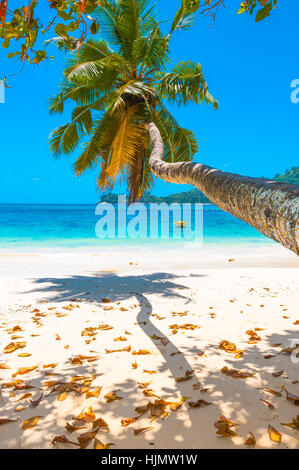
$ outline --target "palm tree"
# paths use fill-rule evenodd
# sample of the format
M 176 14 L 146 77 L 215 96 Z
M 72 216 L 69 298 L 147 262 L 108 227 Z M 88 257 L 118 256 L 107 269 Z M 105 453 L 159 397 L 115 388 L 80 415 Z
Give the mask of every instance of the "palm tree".
M 190 27 L 198 6 L 198 0 L 184 0 L 173 21 L 169 33 L 163 35 L 150 0 L 101 0 L 97 14 L 104 39 L 89 40 L 74 54 L 64 73 L 64 79 L 59 94 L 51 99 L 50 108 L 51 112 L 63 112 L 65 102 L 70 99 L 75 102 L 71 122 L 59 127 L 52 132 L 50 139 L 50 148 L 56 155 L 73 152 L 79 143 L 83 143 L 83 151 L 74 164 L 75 174 L 79 175 L 88 168 L 99 167 L 97 183 L 100 189 L 112 188 L 118 178 L 126 178 L 129 190 L 129 201 L 134 201 L 153 186 L 153 174 L 167 181 L 192 184 L 201 190 L 213 202 L 224 210 L 249 223 L 263 233 L 298 253 L 298 243 L 296 239 L 296 222 L 298 218 L 298 188 L 294 186 L 225 173 L 191 161 L 198 148 L 197 141 L 192 131 L 181 128 L 164 103 L 183 105 L 188 103 L 207 104 L 217 108 L 218 103 L 210 94 L 200 66 L 190 61 L 178 63 L 171 71 L 165 71 L 169 60 L 169 45 L 174 32 Z

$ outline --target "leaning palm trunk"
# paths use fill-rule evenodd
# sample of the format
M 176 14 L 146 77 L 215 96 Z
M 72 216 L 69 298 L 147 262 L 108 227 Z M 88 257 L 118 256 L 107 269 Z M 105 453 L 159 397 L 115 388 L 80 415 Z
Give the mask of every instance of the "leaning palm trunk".
M 157 176 L 166 181 L 181 184 L 190 184 L 202 191 L 209 199 L 221 209 L 246 222 L 268 237 L 280 243 L 297 254 L 299 254 L 299 191 L 298 186 L 256 178 L 247 177 L 231 173 L 227 173 L 199 163 L 188 162 L 176 163 L 168 163 L 163 161 L 164 145 L 158 128 L 153 122 L 147 125 L 152 143 L 152 150 L 149 162 L 150 169 Z

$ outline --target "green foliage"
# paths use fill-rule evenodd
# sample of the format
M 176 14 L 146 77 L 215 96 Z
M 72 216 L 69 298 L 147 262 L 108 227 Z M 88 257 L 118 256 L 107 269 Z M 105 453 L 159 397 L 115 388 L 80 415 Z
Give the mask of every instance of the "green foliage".
M 170 53 L 169 47 L 173 33 L 183 25 L 182 21 L 195 11 L 198 2 L 184 1 L 174 21 L 176 25 L 169 34 L 162 35 L 151 0 L 103 0 L 99 9 L 95 14 L 101 26 L 100 31 L 101 37 L 86 41 L 78 51 L 73 54 L 64 73 L 64 79 L 57 96 L 50 99 L 50 112 L 63 112 L 66 101 L 73 101 L 74 111 L 70 122 L 54 130 L 50 137 L 50 148 L 55 155 L 73 152 L 81 141 L 84 149 L 74 165 L 75 174 L 79 175 L 87 169 L 95 167 L 99 169 L 97 184 L 100 189 L 112 188 L 118 178 L 127 180 L 131 200 L 139 198 L 143 193 L 150 190 L 154 181 L 148 164 L 151 151 L 151 144 L 145 124 L 153 120 L 159 128 L 165 145 L 165 159 L 172 162 L 181 161 L 190 161 L 198 150 L 198 143 L 192 131 L 182 128 L 167 109 L 166 103 L 185 105 L 189 103 L 211 105 L 217 108 L 217 101 L 209 94 L 207 84 L 203 76 L 201 66 L 190 61 L 178 63 L 170 71 L 166 71 Z
M 278 2 L 278 0 L 244 0 L 240 5 L 240 7 L 237 13 L 240 14 L 245 13 L 245 12 L 250 14 L 251 16 L 254 12 L 256 14 L 255 19 L 256 22 L 259 22 L 263 20 L 268 16 L 270 16 L 270 12 L 275 8 Z
M 155 63 L 151 63 L 153 68 L 161 66 L 167 52 L 167 40 L 175 31 L 184 30 L 191 27 L 198 12 L 202 15 L 212 17 L 214 22 L 219 7 L 224 7 L 227 0 L 181 0 L 181 4 L 171 24 L 169 35 L 165 38 L 159 37 L 159 32 L 153 28 L 153 16 L 148 14 L 149 0 L 131 0 L 130 2 L 118 0 L 48 0 L 49 9 L 45 18 L 40 17 L 39 4 L 41 0 L 29 0 L 27 5 L 21 5 L 13 11 L 9 10 L 11 0 L 0 0 L 0 41 L 3 48 L 8 48 L 15 44 L 19 49 L 8 53 L 8 58 L 15 58 L 37 64 L 46 58 L 54 58 L 47 55 L 47 48 L 49 44 L 56 45 L 60 50 L 64 49 L 70 51 L 78 50 L 87 39 L 88 33 L 95 36 L 101 28 L 106 39 L 114 46 L 122 44 L 124 56 L 128 59 L 127 53 L 133 54 L 136 58 L 140 58 L 142 54 L 148 54 L 147 61 L 150 60 L 149 47 L 143 36 L 151 43 L 151 47 L 158 50 L 162 56 L 155 55 Z M 257 23 L 266 18 L 277 5 L 279 0 L 242 0 L 237 14 L 247 13 L 251 14 L 256 13 L 255 19 Z M 138 41 L 138 30 L 134 29 L 137 21 L 128 22 L 128 18 L 138 18 L 142 20 L 139 26 L 142 36 Z M 123 16 L 117 18 L 120 7 Z M 38 43 L 39 50 L 35 50 Z M 132 40 L 134 44 L 134 50 L 132 46 Z M 151 37 L 147 33 L 151 32 Z
M 276 174 L 273 179 L 276 181 L 284 182 L 286 183 L 299 185 L 299 166 L 295 167 L 294 165 L 291 169 L 287 170 L 286 170 L 284 174 Z
M 45 26 L 38 14 L 39 0 L 31 0 L 28 5 L 21 6 L 13 11 L 9 11 L 10 0 L 0 0 L 0 39 L 3 48 L 7 48 L 11 46 L 11 41 L 14 41 L 19 50 L 8 54 L 8 58 L 18 56 L 21 60 L 36 64 L 47 58 L 47 52 L 46 48 L 49 43 L 53 43 L 57 45 L 59 49 L 75 50 L 81 46 L 87 37 L 88 24 L 90 24 L 89 30 L 92 34 L 96 34 L 99 28 L 99 24 L 97 20 L 92 18 L 90 15 L 97 7 L 97 0 L 49 0 L 49 14 L 51 18 Z M 54 38 L 46 40 L 44 44 L 40 45 L 39 38 L 53 30 L 57 36 Z M 71 33 L 78 33 L 77 37 L 73 37 Z M 51 10 L 55 10 L 55 14 L 50 14 Z M 36 43 L 40 49 L 35 50 Z

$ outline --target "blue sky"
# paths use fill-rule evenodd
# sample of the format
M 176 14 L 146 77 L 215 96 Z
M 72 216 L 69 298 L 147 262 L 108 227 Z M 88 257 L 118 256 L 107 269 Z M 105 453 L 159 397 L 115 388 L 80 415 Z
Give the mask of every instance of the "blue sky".
M 211 27 L 211 20 L 199 16 L 193 29 L 176 35 L 172 43 L 172 57 L 173 63 L 188 59 L 200 62 L 211 93 L 218 99 L 220 105 L 218 111 L 202 106 L 191 106 L 171 109 L 182 126 L 192 129 L 199 139 L 200 149 L 194 160 L 219 168 L 224 171 L 240 173 L 251 176 L 271 176 L 299 163 L 299 141 L 298 137 L 299 105 L 291 102 L 291 81 L 299 78 L 298 30 L 299 2 L 295 0 L 284 0 L 270 18 L 257 24 L 247 15 L 235 15 L 241 0 L 229 0 L 225 9 L 219 11 L 215 25 Z M 54 61 L 45 61 L 37 67 L 26 65 L 23 72 L 9 79 L 11 88 L 6 90 L 5 104 L 0 104 L 1 141 L 0 154 L 1 169 L 0 184 L 0 203 L 92 203 L 100 200 L 95 184 L 96 172 L 91 171 L 75 179 L 71 168 L 77 153 L 55 160 L 48 150 L 47 139 L 51 130 L 69 119 L 68 112 L 65 116 L 49 115 L 47 108 L 48 97 L 56 92 L 65 56 L 57 51 Z M 0 78 L 18 71 L 21 64 L 13 59 L 6 59 L 6 50 L 0 49 Z M 161 21 L 171 18 L 180 4 L 180 0 L 158 0 L 158 8 Z M 162 195 L 191 189 L 191 186 L 169 184 L 157 180 L 152 193 Z

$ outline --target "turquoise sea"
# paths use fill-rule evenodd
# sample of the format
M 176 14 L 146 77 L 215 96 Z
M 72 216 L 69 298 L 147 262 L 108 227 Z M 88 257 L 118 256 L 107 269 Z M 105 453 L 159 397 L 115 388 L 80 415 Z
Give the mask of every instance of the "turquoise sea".
M 169 221 L 170 228 L 168 237 L 160 234 L 164 222 L 159 218 L 158 223 L 158 238 L 150 238 L 149 228 L 145 238 L 136 239 L 128 238 L 102 239 L 97 238 L 95 231 L 96 224 L 100 217 L 95 212 L 96 204 L 57 205 L 0 204 L 0 252 L 25 252 L 78 249 L 96 250 L 97 247 L 125 247 L 134 245 L 138 246 L 165 247 L 181 244 L 187 241 L 183 229 L 176 227 L 172 229 L 172 220 Z M 202 205 L 203 213 L 203 246 L 218 245 L 243 246 L 247 244 L 261 246 L 275 243 L 245 223 L 220 210 L 215 205 Z M 124 232 L 124 227 L 119 227 L 116 221 L 116 231 Z M 127 217 L 126 222 L 119 222 L 127 224 L 133 219 L 133 215 Z M 118 207 L 114 206 L 117 221 Z M 178 231 L 182 234 L 182 238 L 177 239 Z M 147 215 L 149 215 L 149 206 L 147 203 L 146 208 Z M 200 241 L 200 233 L 196 241 Z M 194 217 L 194 205 L 192 215 Z

